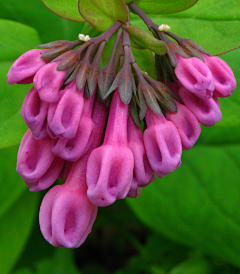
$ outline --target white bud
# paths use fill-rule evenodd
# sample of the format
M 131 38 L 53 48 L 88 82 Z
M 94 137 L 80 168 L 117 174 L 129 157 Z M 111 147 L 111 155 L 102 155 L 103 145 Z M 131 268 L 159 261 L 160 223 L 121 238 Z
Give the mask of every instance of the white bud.
M 169 29 L 171 29 L 169 25 L 165 24 L 161 24 L 158 29 L 160 31 L 167 32 L 171 30 Z
M 89 41 L 91 39 L 89 35 L 86 35 L 84 39 L 85 42 Z
M 85 37 L 85 35 L 83 34 L 79 34 L 78 37 L 80 41 L 84 41 Z

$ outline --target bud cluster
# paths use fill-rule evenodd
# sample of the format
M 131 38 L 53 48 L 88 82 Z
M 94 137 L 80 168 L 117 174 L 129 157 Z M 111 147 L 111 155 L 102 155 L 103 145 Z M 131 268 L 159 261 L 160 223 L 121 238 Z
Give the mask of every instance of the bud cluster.
M 43 235 L 53 246 L 77 247 L 83 243 L 90 231 L 97 214 L 97 206 L 107 206 L 120 199 L 137 197 L 143 188 L 154 180 L 154 172 L 160 178 L 178 168 L 181 163 L 182 150 L 191 148 L 198 139 L 201 129 L 199 122 L 206 126 L 212 126 L 221 119 L 221 111 L 217 97 L 230 96 L 236 87 L 236 81 L 232 71 L 224 61 L 217 57 L 213 57 L 192 41 L 180 38 L 169 32 L 169 28 L 158 28 L 141 14 L 135 4 L 130 4 L 148 25 L 156 38 L 166 43 L 167 54 L 162 56 L 155 54 L 155 63 L 158 74 L 158 80 L 154 79 L 140 69 L 132 53 L 127 26 L 119 22 L 114 23 L 106 32 L 95 38 L 82 35 L 78 41 L 58 41 L 38 46 L 43 49 L 34 49 L 25 53 L 14 62 L 7 75 L 9 84 L 34 84 L 27 94 L 22 105 L 21 114 L 29 129 L 24 136 L 20 144 L 17 161 L 17 170 L 31 191 L 37 191 L 49 188 L 59 178 L 67 181 L 63 184 L 53 186 L 43 199 L 40 211 L 40 224 Z M 104 48 L 115 31 L 117 35 L 109 59 L 105 66 L 101 67 L 101 60 Z M 167 35 L 171 36 L 175 41 L 169 39 Z M 141 124 L 145 130 L 141 130 Z M 164 80 L 165 84 L 159 80 Z

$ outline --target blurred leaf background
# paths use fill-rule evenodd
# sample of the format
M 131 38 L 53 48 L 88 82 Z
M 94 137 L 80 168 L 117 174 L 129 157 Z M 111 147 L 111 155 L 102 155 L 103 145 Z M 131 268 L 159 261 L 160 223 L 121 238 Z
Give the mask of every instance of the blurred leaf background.
M 30 193 L 21 178 L 15 171 L 17 148 L 26 127 L 20 116 L 20 110 L 23 99 L 30 87 L 21 85 L 7 86 L 6 74 L 14 60 L 26 51 L 42 43 L 65 39 L 74 40 L 81 31 L 93 37 L 97 33 L 84 23 L 72 22 L 57 16 L 46 8 L 40 0 L 30 1 L 0 0 L 0 121 L 0 170 L 0 274 L 14 273 L 18 274 L 43 273 L 93 273 L 104 274 L 112 273 L 123 274 L 127 273 L 178 274 L 201 274 L 216 273 L 223 274 L 240 273 L 240 140 L 240 88 L 237 89 L 231 97 L 220 100 L 223 120 L 211 128 L 203 128 L 199 141 L 190 151 L 184 151 L 180 168 L 161 179 L 157 179 L 143 191 L 137 199 L 127 199 L 119 201 L 107 208 L 100 208 L 93 230 L 84 244 L 76 250 L 69 250 L 61 247 L 55 248 L 49 245 L 41 235 L 38 223 L 38 212 L 41 200 L 45 193 Z M 240 6 L 238 0 L 223 1 L 211 0 L 199 0 L 197 4 L 188 10 L 175 14 L 151 17 L 157 24 L 166 23 L 171 25 L 173 32 L 186 38 L 193 39 L 211 53 L 218 54 L 229 51 L 239 46 L 240 28 Z M 240 50 L 237 49 L 221 56 L 232 68 L 238 81 L 240 81 Z M 144 54 L 140 51 L 136 52 L 136 58 L 141 66 L 153 76 L 154 71 L 149 71 L 151 63 L 148 53 Z M 137 27 L 145 28 L 136 15 L 132 15 L 132 23 Z M 144 7 L 147 7 L 148 1 L 143 0 Z

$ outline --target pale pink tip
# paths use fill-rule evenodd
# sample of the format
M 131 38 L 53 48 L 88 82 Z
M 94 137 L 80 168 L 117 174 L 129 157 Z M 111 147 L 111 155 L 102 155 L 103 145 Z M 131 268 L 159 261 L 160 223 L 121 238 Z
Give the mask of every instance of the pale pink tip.
M 175 73 L 178 79 L 183 86 L 191 92 L 193 93 L 197 96 L 203 98 L 209 98 L 212 96 L 214 89 L 214 85 L 213 76 L 210 70 L 206 64 L 201 60 L 200 59 L 195 57 L 187 58 L 177 55 L 176 54 L 177 60 L 177 65 L 175 69 Z
M 9 71 L 7 74 L 8 82 L 11 85 L 15 83 L 23 84 L 27 84 L 32 83 L 32 81 L 33 77 L 38 70 L 48 62 L 48 61 L 41 58 L 41 54 L 42 54 L 48 50 L 46 49 L 33 49 L 26 52 L 22 55 L 14 62 Z
M 183 149 L 189 149 L 195 144 L 199 137 L 201 132 L 201 128 L 199 123 L 195 115 L 185 106 L 175 101 L 176 105 L 177 105 L 178 111 L 177 113 L 174 113 L 169 110 L 166 113 L 166 119 L 174 123 L 178 130 L 181 140 Z
M 41 231 L 45 239 L 54 246 L 62 246 L 68 248 L 78 248 L 86 239 L 91 230 L 97 214 L 97 207 L 92 204 L 87 197 L 85 192 L 81 191 L 81 188 L 73 189 L 64 184 L 65 185 L 58 185 L 52 188 L 45 196 L 42 202 L 39 215 L 39 219 Z

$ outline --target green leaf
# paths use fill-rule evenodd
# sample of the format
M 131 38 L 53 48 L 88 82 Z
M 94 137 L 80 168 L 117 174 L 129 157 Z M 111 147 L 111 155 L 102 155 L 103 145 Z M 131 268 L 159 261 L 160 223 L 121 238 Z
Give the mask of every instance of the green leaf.
M 197 146 L 189 151 L 184 151 L 182 159 L 182 165 L 175 171 L 171 174 L 166 175 L 162 180 L 157 179 L 142 191 L 142 194 L 136 199 L 128 199 L 128 202 L 139 218 L 153 229 L 180 243 L 199 249 L 215 257 L 218 257 L 239 267 L 240 265 L 240 224 L 239 199 L 240 187 L 239 181 L 240 173 L 240 145 L 227 145 L 223 146 Z
M 59 1 L 51 0 L 41 0 L 47 8 L 56 14 L 64 18 L 72 21 L 83 22 L 84 22 L 84 20 L 80 14 L 78 10 L 78 0 L 57 0 Z
M 165 54 L 167 49 L 165 43 L 155 38 L 149 33 L 139 28 L 133 27 L 128 27 L 127 30 L 130 36 L 134 42 L 134 45 L 132 45 L 136 48 L 143 49 L 148 49 L 159 55 L 163 55 Z
M 1 122 L 0 129 L 0 140 L 1 138 L 0 148 L 2 148 L 19 144 L 20 141 L 27 128 L 20 114 L 21 104 L 28 89 L 30 89 L 29 85 L 8 85 L 7 82 L 6 75 L 13 61 L 26 51 L 41 43 L 35 30 L 22 24 L 7 20 L 0 20 L 0 35 L 4 42 L 0 46 L 1 55 L 0 58 L 0 110 L 1 108 L 0 117 Z
M 67 20 L 54 14 L 48 9 L 44 5 L 41 1 L 17 0 L 0 0 L 0 18 L 12 20 L 20 22 L 24 24 L 32 27 L 36 29 L 41 39 L 41 43 L 45 43 L 56 40 L 61 40 L 63 39 L 72 40 L 76 39 L 84 24 L 85 23 L 79 23 Z M 23 33 L 18 33 L 18 39 L 21 39 L 21 34 Z M 76 4 L 76 12 L 78 12 L 78 7 Z M 34 48 L 39 44 L 36 44 L 32 46 Z M 55 3 L 59 3 L 59 1 L 55 1 Z M 17 42 L 17 39 L 14 40 Z
M 167 24 L 171 27 L 171 31 L 184 38 L 192 39 L 209 52 L 214 55 L 218 55 L 227 52 L 240 46 L 240 15 L 239 11 L 240 9 L 240 1 L 236 0 L 231 0 L 227 1 L 223 0 L 201 0 L 195 5 L 193 7 L 186 11 L 171 15 L 155 16 L 151 17 L 155 23 L 159 25 L 163 24 Z M 132 22 L 136 27 L 145 28 L 144 23 L 136 16 L 132 16 Z
M 138 4 L 136 0 L 136 3 L 145 13 L 150 14 L 167 14 L 176 13 L 188 9 L 192 6 L 197 3 L 198 0 L 167 0 L 169 1 L 163 0 L 141 0 Z M 128 3 L 131 1 L 127 1 Z
M 104 31 L 108 29 L 113 23 L 117 21 L 126 22 L 128 21 L 128 12 L 127 7 L 124 1 L 122 0 L 79 0 L 79 10 L 83 18 L 89 23 L 97 30 L 100 31 Z
M 36 216 L 38 205 L 38 193 L 31 193 L 26 191 L 20 197 L 8 210 L 0 219 L 0 247 L 1 251 L 0 262 L 0 274 L 8 274 L 13 267 L 21 253 L 29 236 L 34 220 Z M 7 181 L 4 182 L 7 183 Z

